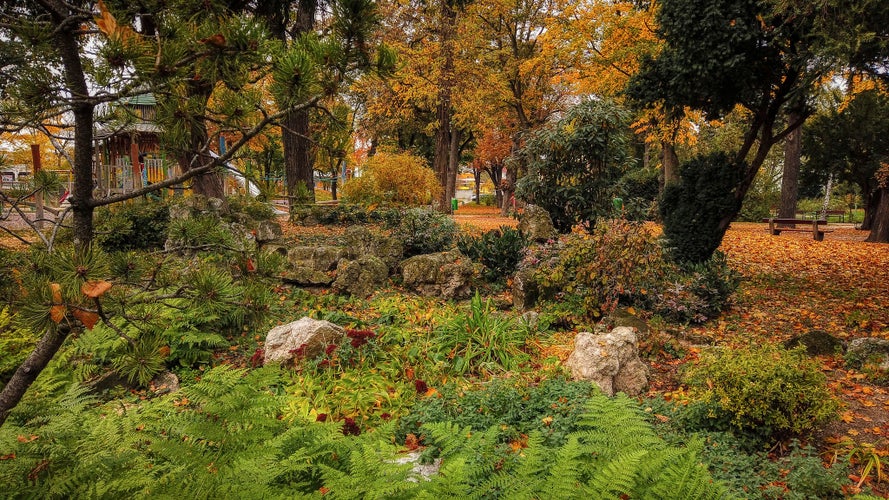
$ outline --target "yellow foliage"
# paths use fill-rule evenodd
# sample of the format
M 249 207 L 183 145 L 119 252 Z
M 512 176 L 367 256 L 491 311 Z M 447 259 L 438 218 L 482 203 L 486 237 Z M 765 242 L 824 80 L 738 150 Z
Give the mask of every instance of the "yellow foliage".
M 378 203 L 386 203 L 410 205 L 428 204 L 439 195 L 442 189 L 434 173 L 427 165 L 424 159 L 408 153 L 379 152 L 364 163 L 361 176 L 349 180 L 343 187 L 343 197 L 346 201 L 365 204 Z

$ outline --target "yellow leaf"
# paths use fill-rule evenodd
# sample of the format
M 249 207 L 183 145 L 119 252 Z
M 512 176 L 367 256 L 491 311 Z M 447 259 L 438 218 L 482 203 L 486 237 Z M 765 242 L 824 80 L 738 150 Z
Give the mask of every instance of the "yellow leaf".
M 51 283 L 50 286 L 52 293 L 53 303 L 58 304 L 62 303 L 61 290 L 61 286 L 57 283 Z

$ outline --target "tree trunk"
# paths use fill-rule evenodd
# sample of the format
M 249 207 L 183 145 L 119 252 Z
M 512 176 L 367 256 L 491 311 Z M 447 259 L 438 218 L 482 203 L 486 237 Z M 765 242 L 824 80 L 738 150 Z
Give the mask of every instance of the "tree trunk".
M 779 206 L 778 217 L 783 218 L 795 218 L 797 205 L 798 193 L 798 182 L 801 159 L 801 126 L 795 129 L 786 137 L 784 145 L 784 166 L 782 178 L 781 195 L 780 208 Z M 792 123 L 800 120 L 800 114 L 796 112 L 791 112 L 788 117 L 788 121 Z
M 869 191 L 862 191 L 867 193 L 864 205 L 864 216 L 863 221 L 860 227 L 861 230 L 872 230 L 875 221 L 875 217 L 880 205 L 881 198 L 882 198 L 880 189 L 877 189 Z
M 28 389 L 52 359 L 61 347 L 70 331 L 66 325 L 60 325 L 58 331 L 54 329 L 47 331 L 27 359 L 19 366 L 3 389 L 0 393 L 0 427 L 5 422 L 10 412 L 20 401 Z
M 451 128 L 451 119 L 452 109 L 451 96 L 453 84 L 454 60 L 453 33 L 456 20 L 456 12 L 451 5 L 449 0 L 440 0 L 440 27 L 439 31 L 440 43 L 441 71 L 438 83 L 438 91 L 436 111 L 436 117 L 438 124 L 435 134 L 435 145 L 433 161 L 433 169 L 442 187 L 441 195 L 438 201 L 438 209 L 443 212 L 450 212 L 450 206 L 448 192 L 448 182 L 450 167 L 450 157 L 452 137 Z
M 290 111 L 285 117 L 282 129 L 282 134 L 287 192 L 291 208 L 299 204 L 315 202 L 314 191 L 314 182 L 311 141 L 308 136 L 310 132 L 309 121 L 309 109 Z
M 889 243 L 889 186 L 878 189 L 879 200 L 873 218 L 873 223 L 870 234 L 866 240 L 867 242 L 884 243 Z
M 183 173 L 209 164 L 214 161 L 209 152 L 209 138 L 206 124 L 203 119 L 199 118 L 192 121 L 190 127 L 188 149 L 180 152 L 177 156 L 178 163 Z M 192 192 L 211 198 L 225 199 L 223 173 L 216 169 L 212 169 L 192 178 Z M 205 110 L 213 89 L 212 83 L 198 78 L 189 80 L 187 84 L 187 99 L 200 99 L 201 109 Z
M 461 135 L 462 135 L 459 129 L 452 127 L 451 139 L 449 151 L 448 176 L 447 179 L 447 199 L 449 200 L 456 197 L 456 182 L 459 164 L 459 155 Z
M 664 186 L 674 182 L 678 182 L 680 177 L 679 174 L 679 162 L 674 143 L 666 141 L 662 142 L 662 161 L 664 182 Z

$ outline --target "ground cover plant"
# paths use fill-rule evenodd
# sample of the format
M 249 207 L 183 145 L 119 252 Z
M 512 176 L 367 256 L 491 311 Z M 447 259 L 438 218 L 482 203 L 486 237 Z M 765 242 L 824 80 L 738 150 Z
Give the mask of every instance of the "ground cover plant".
M 781 498 L 830 498 L 883 489 L 887 390 L 835 355 L 804 361 L 798 350 L 785 355 L 778 347 L 728 352 L 747 360 L 719 357 L 681 339 L 706 336 L 722 350 L 757 343 L 771 346 L 805 328 L 822 328 L 843 338 L 879 335 L 886 330 L 884 266 L 889 255 L 858 247 L 852 231 L 820 243 L 853 257 L 833 265 L 805 264 L 821 247 L 803 237 L 770 238 L 761 227 L 740 225 L 725 236 L 725 265 L 743 276 L 731 308 L 701 324 L 657 307 L 659 295 L 620 306 L 638 317 L 647 317 L 653 331 L 645 355 L 654 375 L 650 392 L 640 399 L 604 399 L 589 383 L 568 381 L 563 367 L 577 324 L 592 323 L 583 309 L 564 309 L 575 320 L 559 325 L 545 299 L 534 324 L 508 308 L 509 288 L 455 303 L 408 294 L 396 288 L 383 290 L 366 299 L 287 287 L 275 280 L 275 256 L 225 249 L 235 243 L 225 237 L 171 228 L 193 250 L 184 254 L 121 252 L 109 257 L 106 277 L 115 285 L 100 298 L 111 306 L 126 287 L 144 286 L 146 276 L 172 288 L 181 275 L 203 300 L 164 299 L 170 309 L 129 299 L 127 317 L 111 324 L 146 342 L 146 352 L 134 353 L 111 326 L 100 323 L 72 338 L 0 430 L 0 475 L 17 495 L 70 496 L 200 494 L 278 496 L 303 494 L 462 497 L 471 493 L 503 498 L 554 492 L 588 498 L 609 490 L 616 497 L 674 498 L 678 487 L 702 497 Z M 346 329 L 346 336 L 314 358 L 303 358 L 291 368 L 262 367 L 263 334 L 270 326 L 305 316 L 333 321 Z M 0 321 L 4 342 L 17 346 L 35 341 L 16 319 L 22 313 L 10 307 Z M 338 229 L 284 227 L 291 241 L 322 242 L 342 234 Z M 642 249 L 642 258 L 656 254 L 643 231 L 638 247 L 614 235 L 582 235 L 580 241 L 614 241 L 613 248 Z M 183 388 L 170 394 L 157 389 L 147 374 L 169 369 L 178 374 Z M 577 264 L 622 273 L 618 263 L 577 258 Z M 767 383 L 778 387 L 759 406 L 749 397 Z M 441 474 L 419 482 L 417 464 L 441 467 Z M 624 296 L 646 297 L 631 279 Z M 465 234 L 484 236 L 484 220 Z M 104 373 L 115 373 L 120 380 L 94 381 Z M 687 276 L 706 275 L 705 270 L 686 267 Z M 4 362 L 12 363 L 20 353 L 4 351 Z M 210 294 L 229 305 L 215 310 Z M 267 293 L 251 296 L 251 282 Z M 708 297 L 733 294 L 718 287 Z M 834 412 L 833 397 L 844 405 Z

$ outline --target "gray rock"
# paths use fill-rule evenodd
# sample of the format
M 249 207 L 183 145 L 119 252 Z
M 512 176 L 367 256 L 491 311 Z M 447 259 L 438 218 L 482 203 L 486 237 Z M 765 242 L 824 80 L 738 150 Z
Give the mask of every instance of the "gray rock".
M 264 346 L 265 350 L 264 359 L 265 364 L 274 363 L 291 364 L 297 362 L 300 350 L 304 359 L 314 357 L 322 353 L 328 345 L 338 343 L 345 334 L 344 329 L 333 323 L 326 321 L 304 317 L 296 321 L 274 328 L 267 333 Z
M 395 238 L 373 233 L 365 226 L 352 226 L 347 229 L 343 237 L 346 257 L 353 260 L 365 255 L 372 255 L 381 259 L 390 270 L 395 270 L 403 258 L 404 248 L 403 242 Z
M 264 220 L 256 222 L 255 233 L 255 237 L 256 241 L 262 243 L 280 239 L 282 236 L 282 228 L 277 222 L 269 220 Z
M 344 259 L 339 262 L 337 269 L 337 276 L 333 284 L 333 288 L 340 293 L 348 294 L 363 298 L 367 297 L 386 284 L 388 277 L 388 266 L 379 258 L 372 255 L 365 255 L 353 261 Z
M 330 286 L 336 278 L 334 274 L 322 271 L 318 271 L 310 267 L 303 267 L 297 266 L 287 269 L 282 273 L 281 278 L 284 282 L 298 286 L 315 287 L 319 286 L 324 287 Z
M 612 311 L 604 322 L 613 325 L 613 327 L 619 327 L 623 326 L 635 328 L 638 334 L 643 337 L 649 333 L 649 328 L 647 322 L 643 319 L 629 312 L 626 308 L 618 307 Z
M 521 311 L 533 307 L 536 303 L 540 293 L 534 277 L 534 268 L 522 268 L 517 271 L 513 277 L 512 284 L 512 292 L 513 304 L 516 309 Z
M 856 368 L 860 368 L 864 363 L 868 362 L 878 364 L 880 369 L 884 371 L 889 371 L 889 340 L 874 338 L 858 338 L 849 342 L 846 357 L 847 364 L 851 367 Z
M 165 371 L 157 375 L 150 383 L 150 389 L 155 393 L 159 395 L 164 394 L 178 392 L 180 388 L 180 383 L 178 378 L 173 372 Z
M 592 381 L 598 385 L 605 394 L 611 396 L 620 391 L 632 396 L 639 394 L 648 387 L 648 367 L 639 358 L 635 331 L 629 327 L 618 327 L 608 333 L 598 334 L 587 332 L 578 333 L 575 340 L 575 348 L 565 364 L 571 369 L 572 378 Z
M 556 238 L 558 233 L 554 227 L 549 213 L 543 208 L 533 205 L 526 205 L 517 227 L 529 240 L 541 242 Z
M 812 330 L 804 334 L 792 338 L 785 342 L 784 346 L 789 349 L 795 348 L 800 345 L 804 346 L 807 354 L 811 356 L 828 355 L 832 355 L 842 351 L 844 347 L 843 342 L 836 337 L 826 332 L 819 330 Z
M 442 458 L 435 458 L 431 464 L 425 464 L 421 463 L 423 452 L 418 450 L 407 453 L 405 456 L 395 459 L 392 463 L 401 465 L 408 464 L 412 464 L 411 473 L 405 481 L 417 483 L 419 480 L 430 481 L 432 476 L 437 475 L 441 467 L 442 462 Z
M 423 295 L 432 296 L 439 296 L 446 299 L 460 299 L 469 297 L 471 281 L 475 274 L 475 269 L 471 261 L 457 250 L 446 252 L 418 255 L 402 261 L 401 265 L 404 287 Z
M 336 269 L 338 261 L 346 255 L 344 251 L 341 247 L 327 246 L 299 246 L 291 247 L 287 252 L 287 257 L 291 267 L 310 268 L 316 271 L 330 271 Z

